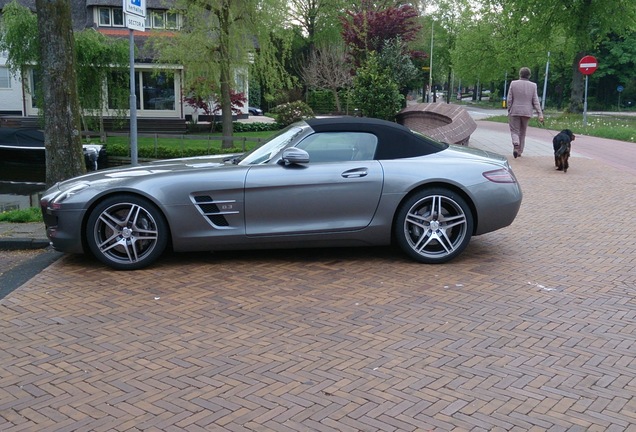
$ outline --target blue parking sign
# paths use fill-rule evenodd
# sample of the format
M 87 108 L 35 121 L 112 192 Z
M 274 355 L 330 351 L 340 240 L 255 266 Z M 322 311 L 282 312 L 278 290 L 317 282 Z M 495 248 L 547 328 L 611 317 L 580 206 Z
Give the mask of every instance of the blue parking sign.
M 134 15 L 145 18 L 146 14 L 146 0 L 123 0 L 123 8 L 125 13 L 128 14 Z

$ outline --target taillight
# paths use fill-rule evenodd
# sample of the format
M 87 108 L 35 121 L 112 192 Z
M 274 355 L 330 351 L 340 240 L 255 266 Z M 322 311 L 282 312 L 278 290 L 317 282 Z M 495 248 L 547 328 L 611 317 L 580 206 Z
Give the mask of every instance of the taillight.
M 513 173 L 506 169 L 502 168 L 499 169 L 482 173 L 483 176 L 490 181 L 497 183 L 516 183 L 517 181 Z

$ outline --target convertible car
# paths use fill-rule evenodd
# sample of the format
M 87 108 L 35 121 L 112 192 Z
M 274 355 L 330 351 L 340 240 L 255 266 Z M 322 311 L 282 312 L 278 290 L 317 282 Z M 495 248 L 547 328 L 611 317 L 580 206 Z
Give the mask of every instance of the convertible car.
M 389 245 L 394 242 L 411 258 L 418 262 L 434 264 L 450 261 L 465 249 L 472 236 L 484 234 L 510 225 L 517 215 L 522 199 L 521 189 L 507 161 L 503 156 L 475 149 L 439 143 L 395 123 L 375 119 L 339 117 L 306 120 L 287 127 L 260 146 L 245 154 L 166 160 L 91 173 L 56 184 L 42 195 L 41 205 L 48 236 L 55 250 L 71 253 L 89 252 L 108 266 L 122 270 L 138 269 L 154 263 L 167 248 L 180 252 L 284 248 Z

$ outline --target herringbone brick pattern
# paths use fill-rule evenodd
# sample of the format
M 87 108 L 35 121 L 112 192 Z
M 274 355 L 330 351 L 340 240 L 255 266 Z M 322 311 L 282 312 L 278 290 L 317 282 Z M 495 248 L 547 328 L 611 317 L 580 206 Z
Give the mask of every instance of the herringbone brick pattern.
M 0 431 L 179 431 L 218 430 L 241 431 L 636 431 L 636 279 L 635 178 L 584 158 L 573 159 L 567 175 L 553 171 L 550 157 L 525 157 L 512 162 L 526 194 L 520 214 L 512 227 L 474 239 L 464 255 L 446 266 L 417 265 L 390 248 L 177 255 L 165 257 L 158 266 L 135 272 L 113 272 L 87 258 L 66 256 L 0 302 Z

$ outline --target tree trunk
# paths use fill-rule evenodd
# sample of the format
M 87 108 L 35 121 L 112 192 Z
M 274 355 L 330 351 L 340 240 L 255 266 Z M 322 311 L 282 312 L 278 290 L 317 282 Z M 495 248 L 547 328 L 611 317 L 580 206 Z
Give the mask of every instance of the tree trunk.
M 230 38 L 230 0 L 222 0 L 222 4 L 219 16 L 220 30 L 220 82 L 221 98 L 222 120 L 222 129 L 224 137 L 229 137 L 233 136 L 233 118 L 231 96 L 231 75 Z M 233 145 L 233 140 L 224 138 L 222 144 L 222 148 L 231 148 Z
M 575 57 L 572 66 L 572 81 L 570 102 L 566 111 L 573 113 L 583 113 L 584 86 L 584 76 L 579 70 L 579 63 L 585 54 L 583 52 L 579 52 Z
M 82 149 L 80 129 L 79 103 L 75 67 L 75 50 L 71 20 L 70 0 L 36 0 L 40 49 L 40 65 L 43 94 L 43 105 L 46 159 L 46 185 L 50 186 L 57 182 L 85 173 L 86 169 Z
M 331 89 L 333 93 L 335 105 L 336 105 L 336 111 L 339 115 L 342 112 L 341 107 L 341 105 L 338 93 L 338 88 L 336 87 L 332 87 L 332 89 Z

